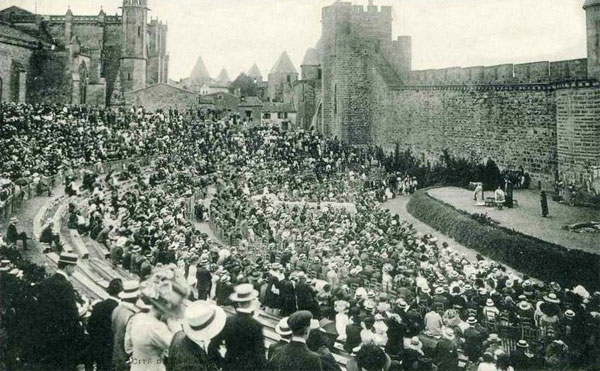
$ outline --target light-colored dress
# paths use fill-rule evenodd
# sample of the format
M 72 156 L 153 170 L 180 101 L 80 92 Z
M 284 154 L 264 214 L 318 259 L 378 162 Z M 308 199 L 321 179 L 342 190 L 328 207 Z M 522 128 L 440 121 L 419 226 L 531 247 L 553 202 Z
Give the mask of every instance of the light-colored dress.
M 166 371 L 163 359 L 166 352 L 169 348 L 173 335 L 166 324 L 160 321 L 150 314 L 144 313 L 139 313 L 132 317 L 127 326 L 125 338 L 125 351 L 131 355 L 131 367 L 130 371 Z

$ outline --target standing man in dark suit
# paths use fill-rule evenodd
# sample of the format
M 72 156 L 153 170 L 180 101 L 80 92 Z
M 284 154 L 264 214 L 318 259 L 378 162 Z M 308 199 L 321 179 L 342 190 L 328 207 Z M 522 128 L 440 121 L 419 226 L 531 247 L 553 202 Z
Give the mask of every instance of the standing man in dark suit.
M 90 336 L 90 347 L 92 358 L 96 363 L 98 371 L 110 371 L 114 370 L 112 361 L 113 347 L 112 314 L 119 304 L 118 294 L 122 291 L 123 285 L 121 278 L 114 278 L 109 284 L 107 292 L 110 296 L 105 300 L 100 302 L 93 307 L 88 323 L 87 329 Z
M 59 258 L 58 269 L 55 274 L 40 283 L 39 288 L 36 320 L 39 331 L 38 349 L 35 349 L 35 362 L 40 366 L 40 370 L 56 370 L 66 371 L 75 370 L 85 349 L 85 341 L 83 327 L 80 321 L 76 300 L 76 295 L 70 280 L 77 263 L 78 255 L 69 253 L 62 253 Z
M 196 274 L 198 297 L 199 300 L 206 300 L 209 298 L 212 287 L 212 276 L 208 268 L 208 260 L 206 257 L 202 257 L 198 265 Z
M 271 369 L 277 371 L 323 371 L 320 356 L 316 353 L 309 350 L 306 344 L 310 330 L 310 325 L 312 318 L 312 314 L 308 311 L 297 311 L 288 318 L 288 323 L 289 327 L 292 332 L 292 337 L 290 343 L 280 348 L 273 357 L 270 362 Z
M 266 366 L 265 351 L 265 342 L 262 330 L 262 325 L 253 318 L 253 313 L 258 307 L 258 291 L 254 289 L 251 284 L 240 284 L 234 288 L 234 293 L 230 295 L 230 300 L 236 304 L 236 314 L 227 318 L 226 324 L 222 332 L 210 342 L 209 349 L 209 356 L 214 359 L 220 359 L 220 347 L 223 346 L 227 349 L 224 356 L 217 364 L 225 371 L 257 371 L 264 370 Z
M 129 371 L 129 364 L 127 363 L 129 356 L 125 351 L 124 345 L 125 339 L 126 327 L 129 320 L 138 310 L 135 304 L 138 300 L 140 294 L 138 281 L 132 280 L 123 283 L 123 289 L 118 296 L 120 300 L 119 304 L 112 313 L 112 328 L 113 340 L 112 361 L 115 371 Z

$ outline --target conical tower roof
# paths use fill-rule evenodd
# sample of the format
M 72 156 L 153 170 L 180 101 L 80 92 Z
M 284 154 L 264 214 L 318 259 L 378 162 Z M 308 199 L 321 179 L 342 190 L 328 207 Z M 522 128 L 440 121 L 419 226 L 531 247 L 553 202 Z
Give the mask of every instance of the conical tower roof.
M 271 70 L 269 74 L 297 74 L 297 71 L 289 57 L 286 51 L 284 51 L 279 58 Z
M 263 77 L 257 65 L 255 63 L 250 69 L 246 75 L 252 78 L 262 79 Z
M 319 55 L 316 49 L 312 48 L 308 48 L 306 52 L 303 60 L 301 64 L 303 66 L 316 66 L 321 64 L 320 61 Z
M 207 81 L 211 79 L 201 56 L 199 56 L 194 67 L 190 76 L 190 79 L 196 81 Z
M 218 82 L 222 82 L 227 83 L 231 82 L 231 81 L 225 68 L 223 68 L 216 79 Z

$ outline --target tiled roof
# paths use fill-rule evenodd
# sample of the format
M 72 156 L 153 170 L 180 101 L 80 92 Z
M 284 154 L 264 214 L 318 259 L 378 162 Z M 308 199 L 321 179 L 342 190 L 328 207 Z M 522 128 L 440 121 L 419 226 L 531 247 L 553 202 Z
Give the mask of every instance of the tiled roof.
M 262 111 L 265 112 L 286 112 L 288 113 L 292 112 L 296 112 L 296 110 L 293 105 L 292 103 L 270 102 L 266 102 L 263 106 Z

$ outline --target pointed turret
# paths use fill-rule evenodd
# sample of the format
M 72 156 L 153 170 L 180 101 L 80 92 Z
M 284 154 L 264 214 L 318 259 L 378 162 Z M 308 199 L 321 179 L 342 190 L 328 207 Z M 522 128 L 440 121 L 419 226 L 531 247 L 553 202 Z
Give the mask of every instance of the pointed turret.
M 284 51 L 279 58 L 269 73 L 269 75 L 274 74 L 296 74 L 298 73 L 286 51 Z
M 193 69 L 190 76 L 190 80 L 194 82 L 205 82 L 211 80 L 211 78 L 208 72 L 201 56 L 199 56 Z
M 227 84 L 231 82 L 231 81 L 225 68 L 223 68 L 216 79 L 217 82 Z
M 277 102 L 284 102 L 288 100 L 293 90 L 294 83 L 298 80 L 298 73 L 286 51 L 284 51 L 269 73 L 268 78 L 268 93 L 270 101 Z
M 320 67 L 321 63 L 318 52 L 315 48 L 308 48 L 306 52 L 303 60 L 301 64 L 301 79 L 304 80 L 320 79 Z
M 256 63 L 250 69 L 247 74 L 247 76 L 259 82 L 262 81 L 263 77 Z

